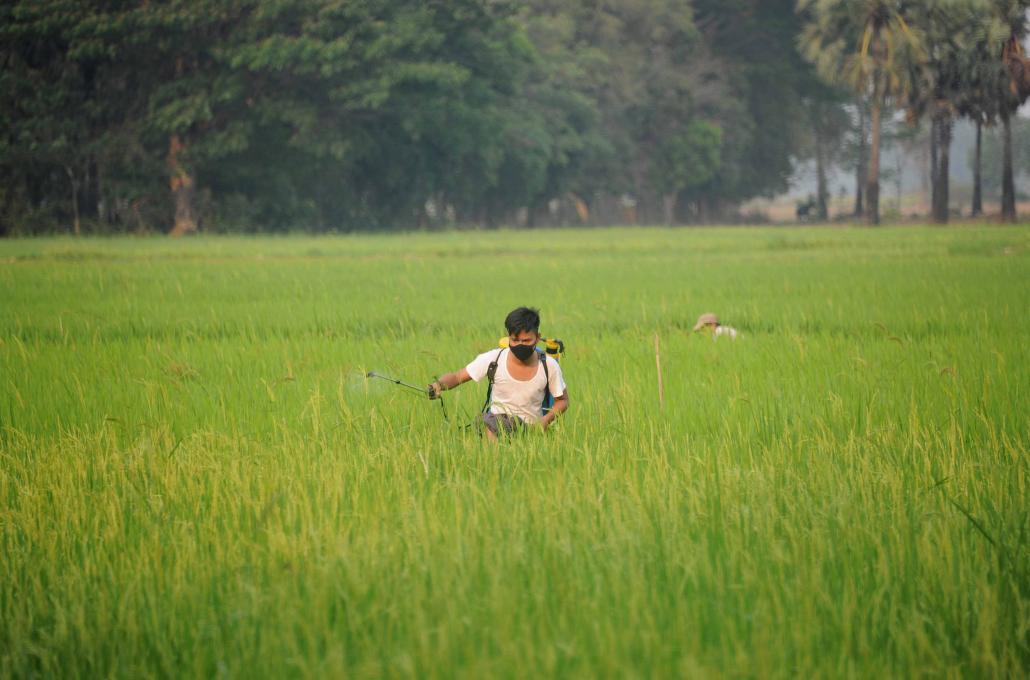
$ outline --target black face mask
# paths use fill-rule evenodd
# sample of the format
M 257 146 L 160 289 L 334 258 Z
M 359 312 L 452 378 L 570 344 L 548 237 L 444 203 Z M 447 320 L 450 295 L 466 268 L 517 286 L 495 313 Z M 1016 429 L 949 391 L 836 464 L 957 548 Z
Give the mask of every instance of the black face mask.
M 535 351 L 535 345 L 511 345 L 510 350 L 520 361 L 525 362 L 530 358 Z

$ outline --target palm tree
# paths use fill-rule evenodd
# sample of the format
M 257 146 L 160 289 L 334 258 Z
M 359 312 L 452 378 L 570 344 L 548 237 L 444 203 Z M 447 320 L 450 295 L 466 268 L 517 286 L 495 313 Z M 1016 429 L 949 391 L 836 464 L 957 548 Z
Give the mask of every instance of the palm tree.
M 973 115 L 968 100 L 974 88 L 969 54 L 975 52 L 976 38 L 975 26 L 980 12 L 982 0 L 937 0 L 924 3 L 914 18 L 924 27 L 925 51 L 926 63 L 912 64 L 909 79 L 911 85 L 907 105 L 907 114 L 910 122 L 928 116 L 931 121 L 931 143 L 932 217 L 936 223 L 947 223 L 949 216 L 949 203 L 950 149 L 953 127 L 957 114 Z
M 984 125 L 1002 124 L 1003 156 L 1002 181 L 1002 220 L 1015 221 L 1016 214 L 1012 159 L 1010 118 L 1030 95 L 1030 62 L 1025 55 L 1021 42 L 1030 28 L 1027 17 L 1030 0 L 969 0 L 972 10 L 968 21 L 975 39 L 964 55 L 961 95 L 958 100 L 959 111 L 977 124 L 977 142 L 974 166 L 974 192 L 973 215 L 982 213 L 982 195 L 980 185 L 981 130 Z
M 958 94 L 955 102 L 958 113 L 972 121 L 976 128 L 975 146 L 973 166 L 973 191 L 971 213 L 973 217 L 983 215 L 982 169 L 983 128 L 995 125 L 999 118 L 998 101 L 996 94 L 999 71 L 997 56 L 989 38 L 991 18 L 983 0 L 969 0 L 966 18 L 967 28 L 973 39 L 959 55 L 959 66 L 962 76 Z
M 1016 222 L 1016 212 L 1012 157 L 1011 117 L 1030 96 L 1030 62 L 1023 49 L 1022 42 L 1030 30 L 1027 14 L 1030 9 L 1030 0 L 991 0 L 992 9 L 989 28 L 986 33 L 988 50 L 992 53 L 998 66 L 998 80 L 994 88 L 1003 129 L 1002 219 L 1009 222 Z
M 925 61 L 922 33 L 909 24 L 908 18 L 918 3 L 913 0 L 798 0 L 798 10 L 807 21 L 799 41 L 801 51 L 827 81 L 849 85 L 869 102 L 870 126 L 870 144 L 866 180 L 865 217 L 868 224 L 879 224 L 879 179 L 881 122 L 884 108 L 891 104 L 904 102 L 911 89 L 911 64 Z

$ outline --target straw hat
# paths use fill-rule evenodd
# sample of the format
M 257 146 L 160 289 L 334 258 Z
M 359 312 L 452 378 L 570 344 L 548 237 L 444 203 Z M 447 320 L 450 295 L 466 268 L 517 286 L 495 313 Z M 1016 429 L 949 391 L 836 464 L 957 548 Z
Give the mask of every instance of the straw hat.
M 719 325 L 719 321 L 717 315 L 711 313 L 707 313 L 701 315 L 698 319 L 692 331 L 698 331 L 708 324 L 712 324 Z

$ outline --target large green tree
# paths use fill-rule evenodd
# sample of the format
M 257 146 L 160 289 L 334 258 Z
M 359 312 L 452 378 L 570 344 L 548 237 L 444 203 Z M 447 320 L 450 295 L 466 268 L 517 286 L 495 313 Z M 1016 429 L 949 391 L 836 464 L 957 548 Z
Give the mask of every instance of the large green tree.
M 312 217 L 324 228 L 375 228 L 423 221 L 427 201 L 449 205 L 469 219 L 489 218 L 491 192 L 506 181 L 513 194 L 527 194 L 526 184 L 537 181 L 535 172 L 504 172 L 534 159 L 517 140 L 523 120 L 515 114 L 518 91 L 526 79 L 534 51 L 512 18 L 514 5 L 473 0 L 434 4 L 404 0 L 313 3 L 295 0 L 264 6 L 250 18 L 250 35 L 228 55 L 228 67 L 244 74 L 250 84 L 246 99 L 252 121 L 263 131 L 261 137 L 285 146 L 286 154 L 268 172 L 286 177 L 282 183 L 316 210 Z M 250 146 L 223 164 L 233 168 L 263 150 Z
M 714 157 L 719 157 L 724 138 L 726 110 L 734 105 L 725 86 L 726 65 L 711 53 L 697 27 L 691 5 L 673 0 L 638 0 L 619 2 L 533 0 L 520 17 L 538 51 L 537 76 L 527 88 L 527 120 L 533 120 L 532 111 L 541 108 L 555 133 L 546 134 L 557 142 L 543 190 L 533 202 L 535 207 L 571 192 L 591 216 L 603 211 L 612 197 L 631 196 L 643 221 L 669 220 L 683 192 L 697 185 L 697 179 L 711 176 L 712 153 L 695 154 L 700 129 L 709 130 L 705 146 L 715 145 Z M 682 155 L 670 150 L 675 147 L 685 151 Z
M 83 4 L 48 0 L 5 4 L 0 8 L 0 86 L 6 94 L 0 101 L 2 128 L 0 135 L 0 172 L 3 178 L 3 216 L 0 229 L 7 230 L 13 217 L 31 225 L 37 220 L 69 224 L 75 234 L 82 232 L 82 219 L 98 209 L 97 187 L 99 183 L 98 157 L 103 153 L 105 136 L 111 130 L 113 109 L 103 95 L 101 60 L 78 44 L 74 36 L 88 17 Z
M 722 161 L 714 179 L 706 187 L 700 202 L 713 217 L 723 217 L 724 209 L 756 196 L 771 196 L 788 190 L 794 171 L 794 160 L 805 153 L 809 137 L 806 108 L 811 102 L 833 99 L 828 90 L 819 87 L 812 66 L 804 60 L 796 45 L 803 25 L 794 9 L 794 0 L 694 0 L 698 27 L 711 51 L 724 64 L 726 87 L 731 97 L 719 114 L 724 133 Z
M 538 151 L 521 142 L 533 125 L 518 115 L 517 106 L 533 60 L 533 48 L 514 20 L 515 3 L 468 0 L 429 4 L 407 0 L 302 1 L 214 0 L 173 0 L 85 2 L 21 0 L 3 8 L 4 79 L 19 96 L 3 106 L 6 131 L 0 164 L 18 190 L 5 192 L 5 203 L 19 202 L 14 193 L 52 195 L 55 183 L 69 177 L 69 196 L 104 179 L 102 205 L 154 206 L 172 234 L 190 233 L 206 214 L 224 225 L 227 206 L 269 225 L 303 222 L 313 228 L 369 228 L 418 220 L 428 197 L 440 196 L 468 214 L 481 210 L 502 183 L 515 196 L 529 194 L 542 174 L 533 163 Z M 521 166 L 529 169 L 500 177 L 503 169 Z
M 598 222 L 620 219 L 619 205 L 636 205 L 642 222 L 707 219 L 729 215 L 741 200 L 786 190 L 795 160 L 806 153 L 806 106 L 821 99 L 810 87 L 813 68 L 799 57 L 795 42 L 801 25 L 788 0 L 620 0 L 455 0 L 448 2 L 397 0 L 13 0 L 0 6 L 0 84 L 15 95 L 0 102 L 0 229 L 45 230 L 61 223 L 73 231 L 154 229 L 182 235 L 196 230 L 309 229 L 376 229 L 451 221 L 499 224 L 521 213 L 538 223 L 556 199 L 576 204 L 581 219 Z

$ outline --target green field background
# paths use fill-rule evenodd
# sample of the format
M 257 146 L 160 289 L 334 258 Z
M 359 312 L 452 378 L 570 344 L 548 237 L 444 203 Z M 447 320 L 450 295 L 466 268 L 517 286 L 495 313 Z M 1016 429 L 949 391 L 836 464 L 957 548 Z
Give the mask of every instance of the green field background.
M 1027 227 L 911 228 L 878 229 L 637 229 L 478 232 L 384 236 L 0 241 L 0 675 L 7 677 L 885 677 L 1026 677 L 1030 664 L 1030 237 Z M 571 408 L 554 428 L 493 447 L 462 426 L 481 405 L 484 388 L 471 384 L 445 396 L 448 414 L 418 395 L 362 377 L 376 369 L 421 385 L 496 345 L 507 311 L 523 303 L 541 308 L 544 334 L 563 338 Z M 713 340 L 690 331 L 698 314 L 711 311 L 742 332 L 739 341 Z M 665 405 L 658 403 L 655 336 L 660 340 Z

